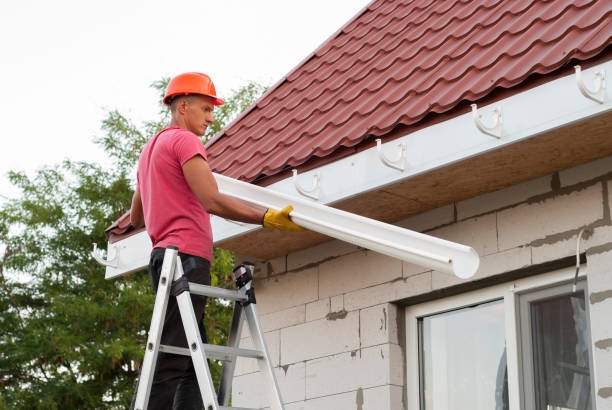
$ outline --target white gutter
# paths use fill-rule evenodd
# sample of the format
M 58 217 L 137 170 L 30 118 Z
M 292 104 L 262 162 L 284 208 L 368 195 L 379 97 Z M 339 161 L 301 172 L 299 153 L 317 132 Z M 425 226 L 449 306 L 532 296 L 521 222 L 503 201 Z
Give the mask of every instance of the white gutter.
M 290 215 L 297 224 L 314 231 L 403 260 L 440 271 L 454 274 L 462 278 L 468 278 L 475 273 L 479 265 L 479 258 L 476 252 L 469 247 L 364 217 L 292 196 L 274 192 L 264 188 L 220 175 L 215 175 L 220 191 L 233 197 L 262 208 L 280 209 L 290 203 L 294 208 Z

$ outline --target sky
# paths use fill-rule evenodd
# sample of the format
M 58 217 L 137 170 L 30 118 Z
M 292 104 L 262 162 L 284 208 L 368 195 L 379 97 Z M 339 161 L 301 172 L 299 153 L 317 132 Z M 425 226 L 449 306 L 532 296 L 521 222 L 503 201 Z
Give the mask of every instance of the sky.
M 156 118 L 159 109 L 157 91 L 150 87 L 154 81 L 188 71 L 201 71 L 210 75 L 220 97 L 226 96 L 251 80 L 269 86 L 279 81 L 368 4 L 370 0 L 314 0 L 302 1 L 280 0 L 116 0 L 94 1 L 70 0 L 9 0 L 0 2 L 0 78 L 2 82 L 0 104 L 0 199 L 18 196 L 18 191 L 8 182 L 7 173 L 11 170 L 25 171 L 30 177 L 39 169 L 58 164 L 65 159 L 90 161 L 105 164 L 106 156 L 94 139 L 103 135 L 101 123 L 109 111 L 117 110 L 139 126 L 145 121 Z

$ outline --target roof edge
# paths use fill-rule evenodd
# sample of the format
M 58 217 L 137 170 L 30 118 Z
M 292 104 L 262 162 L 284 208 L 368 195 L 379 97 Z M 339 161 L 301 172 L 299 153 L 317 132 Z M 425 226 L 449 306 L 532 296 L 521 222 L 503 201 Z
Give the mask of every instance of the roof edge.
M 599 104 L 584 97 L 577 86 L 576 77 L 573 73 L 487 105 L 477 105 L 475 111 L 465 112 L 445 121 L 403 135 L 389 142 L 381 142 L 380 149 L 375 145 L 335 161 L 283 179 L 267 186 L 267 188 L 290 195 L 302 195 L 299 191 L 319 191 L 315 201 L 325 204 L 331 204 L 439 169 L 469 158 L 477 156 L 599 114 L 612 110 L 612 90 L 606 89 L 605 104 Z M 214 239 L 219 242 L 248 233 L 251 229 L 213 216 Z M 479 131 L 475 122 L 477 117 L 486 130 L 494 120 L 495 110 L 499 110 L 503 118 L 502 136 L 498 138 Z M 592 81 L 599 70 L 612 71 L 612 59 L 604 63 L 582 70 L 582 76 L 585 82 Z M 402 143 L 406 149 L 406 155 L 403 159 L 404 170 L 384 165 L 382 158 L 400 164 Z

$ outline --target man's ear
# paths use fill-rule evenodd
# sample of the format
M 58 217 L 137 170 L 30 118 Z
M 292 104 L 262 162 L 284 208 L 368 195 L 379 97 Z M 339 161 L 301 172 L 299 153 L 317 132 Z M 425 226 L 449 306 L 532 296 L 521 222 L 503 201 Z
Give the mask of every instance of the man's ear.
M 186 98 L 179 98 L 179 100 L 177 106 L 177 110 L 180 114 L 184 114 L 185 112 L 185 110 L 188 104 L 188 102 Z

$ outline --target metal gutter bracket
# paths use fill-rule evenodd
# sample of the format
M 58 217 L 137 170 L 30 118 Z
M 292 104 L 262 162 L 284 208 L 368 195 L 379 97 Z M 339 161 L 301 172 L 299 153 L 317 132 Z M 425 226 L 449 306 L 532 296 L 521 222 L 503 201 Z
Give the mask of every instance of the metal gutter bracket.
M 376 139 L 377 146 L 377 150 L 380 159 L 385 165 L 395 169 L 397 169 L 403 172 L 405 168 L 406 152 L 407 151 L 406 144 L 403 142 L 397 145 L 399 157 L 395 160 L 391 160 L 385 156 L 382 150 L 382 142 L 380 138 Z
M 478 109 L 476 104 L 471 104 L 472 111 L 475 123 L 477 128 L 483 133 L 491 136 L 495 138 L 500 139 L 502 135 L 502 114 L 501 107 L 497 107 L 493 110 L 492 114 L 493 120 L 493 124 L 491 127 L 485 126 L 481 118 L 483 117 L 478 113 Z
M 596 89 L 593 91 L 589 90 L 585 85 L 582 77 L 581 66 L 579 65 L 574 66 L 575 70 L 576 78 L 577 85 L 581 93 L 586 97 L 598 103 L 604 104 L 605 93 L 606 87 L 605 76 L 605 72 L 603 69 L 596 72 L 595 75 L 595 81 Z
M 313 187 L 308 190 L 304 189 L 299 183 L 297 175 L 298 171 L 295 169 L 292 170 L 293 176 L 293 180 L 296 190 L 302 195 L 319 201 L 320 187 L 320 175 L 317 171 L 313 177 Z
M 107 253 L 107 258 L 105 261 L 100 251 L 97 247 L 97 243 L 93 243 L 93 249 L 91 253 L 92 257 L 100 264 L 104 266 L 116 268 L 118 266 L 119 256 L 119 252 L 117 247 L 113 246 L 109 246 Z

